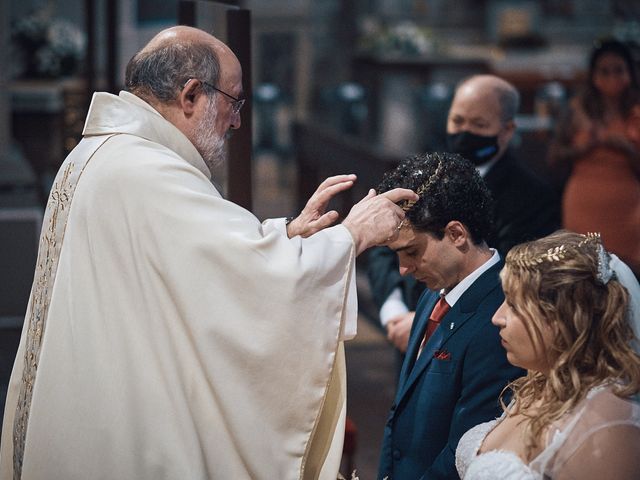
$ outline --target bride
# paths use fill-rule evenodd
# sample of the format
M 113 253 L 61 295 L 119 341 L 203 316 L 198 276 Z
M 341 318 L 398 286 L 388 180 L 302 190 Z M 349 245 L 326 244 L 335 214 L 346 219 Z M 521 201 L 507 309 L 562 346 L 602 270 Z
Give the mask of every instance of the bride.
M 603 479 L 640 479 L 640 361 L 638 339 L 640 286 L 629 268 L 616 257 L 605 252 L 597 234 L 580 235 L 567 232 L 557 232 L 547 237 L 515 247 L 509 252 L 501 276 L 506 299 L 492 319 L 498 328 L 510 363 L 528 369 L 528 374 L 512 383 L 513 399 L 500 418 L 474 427 L 461 438 L 456 453 L 456 464 L 460 477 L 466 480 Z

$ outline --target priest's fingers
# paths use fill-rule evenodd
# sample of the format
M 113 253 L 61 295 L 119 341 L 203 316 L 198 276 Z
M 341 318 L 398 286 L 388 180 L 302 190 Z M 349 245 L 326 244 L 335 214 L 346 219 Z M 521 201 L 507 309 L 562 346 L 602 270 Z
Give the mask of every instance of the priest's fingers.
M 350 232 L 355 241 L 357 254 L 372 246 L 383 244 L 398 234 L 397 229 L 405 215 L 402 209 L 386 196 L 377 194 L 372 189 L 365 198 L 353 206 L 350 212 L 342 223 Z M 400 197 L 413 198 L 406 193 L 399 192 Z
M 358 203 L 359 204 L 361 204 L 370 200 L 377 196 L 377 194 L 375 190 L 370 188 L 366 196 L 361 199 Z
M 352 187 L 357 177 L 353 174 L 346 175 L 338 175 L 328 178 L 322 182 L 307 202 L 304 208 L 298 217 L 288 224 L 287 229 L 287 233 L 290 238 L 299 235 L 303 237 L 307 237 L 328 226 L 336 221 L 338 217 L 337 212 L 328 212 L 327 216 L 322 218 L 329 203 L 329 201 L 339 193 Z
M 327 212 L 321 216 L 316 220 L 308 223 L 306 229 L 301 235 L 304 239 L 316 233 L 321 230 L 330 226 L 338 220 L 339 216 L 338 211 L 332 210 Z
M 326 178 L 318 187 L 316 191 L 324 190 L 327 188 L 340 183 L 349 182 L 355 182 L 358 177 L 354 174 L 341 174 L 343 175 L 338 175 Z
M 318 188 L 311 197 L 305 206 L 305 210 L 318 211 L 321 215 L 324 211 L 329 201 L 339 193 L 352 187 L 356 178 L 355 175 L 340 175 L 326 179 Z
M 396 188 L 380 194 L 380 195 L 385 197 L 394 203 L 398 203 L 402 201 L 416 201 L 420 198 L 416 193 L 411 190 L 402 188 Z

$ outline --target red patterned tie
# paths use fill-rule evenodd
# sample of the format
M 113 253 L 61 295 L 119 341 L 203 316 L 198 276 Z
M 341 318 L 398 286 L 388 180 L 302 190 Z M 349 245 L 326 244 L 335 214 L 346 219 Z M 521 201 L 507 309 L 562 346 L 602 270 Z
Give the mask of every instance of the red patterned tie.
M 427 328 L 422 342 L 420 348 L 418 356 L 419 356 L 427 342 L 430 337 L 439 325 L 442 319 L 451 308 L 447 303 L 443 295 L 436 304 L 428 320 Z

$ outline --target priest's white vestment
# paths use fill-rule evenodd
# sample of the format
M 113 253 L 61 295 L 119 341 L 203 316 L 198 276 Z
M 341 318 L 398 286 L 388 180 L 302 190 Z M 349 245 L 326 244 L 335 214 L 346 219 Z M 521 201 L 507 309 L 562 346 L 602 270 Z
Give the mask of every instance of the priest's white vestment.
M 80 144 L 65 161 L 54 182 L 44 222 L 36 273 L 20 345 L 12 373 L 3 422 L 0 478 L 32 480 L 289 479 L 336 478 L 344 436 L 345 394 L 344 354 L 341 340 L 353 335 L 356 310 L 354 241 L 340 224 L 307 238 L 287 238 L 284 218 L 259 222 L 250 212 L 222 198 L 210 181 L 210 171 L 190 141 L 150 106 L 129 92 L 117 95 L 95 93 Z

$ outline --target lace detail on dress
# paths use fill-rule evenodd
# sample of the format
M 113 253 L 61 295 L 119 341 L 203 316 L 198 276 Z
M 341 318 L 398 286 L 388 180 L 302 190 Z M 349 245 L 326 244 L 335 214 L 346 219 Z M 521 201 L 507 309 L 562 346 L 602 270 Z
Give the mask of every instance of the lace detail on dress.
M 490 421 L 480 424 L 467 431 L 461 438 L 456 449 L 455 460 L 456 468 L 461 479 L 464 478 L 467 468 L 477 453 L 485 437 L 497 423 L 497 420 Z
M 463 480 L 536 480 L 541 478 L 526 465 L 522 461 L 515 453 L 502 450 L 494 450 L 478 455 L 478 451 L 484 439 L 494 427 L 498 420 L 494 420 L 476 426 L 463 435 L 456 450 L 456 467 L 460 476 Z
M 545 478 L 555 478 L 561 474 L 565 474 L 570 478 L 588 478 L 595 458 L 592 448 L 602 449 L 604 444 L 609 447 L 608 454 L 615 452 L 617 447 L 610 444 L 614 441 L 619 442 L 621 448 L 628 447 L 629 451 L 640 450 L 640 404 L 637 399 L 621 399 L 612 393 L 611 386 L 604 385 L 592 389 L 574 411 L 561 420 L 552 425 L 543 451 L 527 465 L 513 452 L 502 450 L 494 450 L 478 454 L 480 448 L 484 439 L 502 418 L 478 425 L 463 435 L 456 450 L 456 467 L 462 480 L 541 480 Z M 637 478 L 636 474 L 640 469 L 640 459 L 627 451 L 622 453 L 620 458 L 613 462 L 610 467 L 619 466 L 618 473 L 608 478 Z M 594 436 L 607 432 L 609 428 L 622 425 L 632 427 L 624 432 L 616 433 L 617 436 L 600 438 L 593 446 L 589 443 Z

